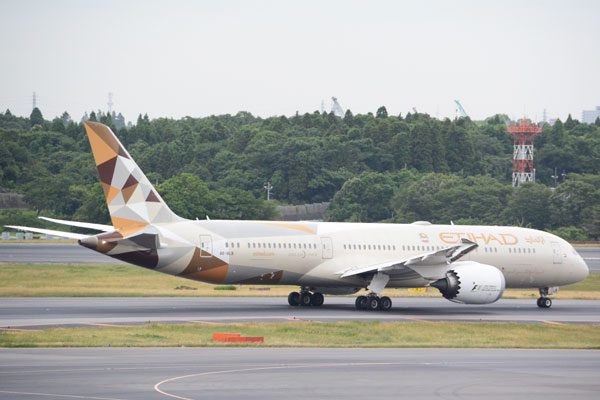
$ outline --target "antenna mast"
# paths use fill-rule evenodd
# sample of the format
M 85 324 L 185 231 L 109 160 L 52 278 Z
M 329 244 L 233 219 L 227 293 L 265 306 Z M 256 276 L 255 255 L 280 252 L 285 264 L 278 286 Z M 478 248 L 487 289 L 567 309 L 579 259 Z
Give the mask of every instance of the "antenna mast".
M 267 183 L 262 187 L 266 190 L 267 194 L 267 201 L 270 201 L 271 191 L 273 188 L 273 187 L 270 182 L 271 181 L 267 181 Z
M 535 136 L 541 134 L 542 129 L 527 119 L 522 119 L 517 122 L 512 124 L 507 127 L 507 133 L 513 136 L 514 142 L 512 183 L 514 188 L 526 182 L 535 182 L 534 153 L 534 142 Z
M 108 100 L 107 104 L 108 108 L 108 114 L 112 114 L 112 109 L 114 104 L 113 99 L 113 94 L 114 93 L 110 92 L 108 94 Z

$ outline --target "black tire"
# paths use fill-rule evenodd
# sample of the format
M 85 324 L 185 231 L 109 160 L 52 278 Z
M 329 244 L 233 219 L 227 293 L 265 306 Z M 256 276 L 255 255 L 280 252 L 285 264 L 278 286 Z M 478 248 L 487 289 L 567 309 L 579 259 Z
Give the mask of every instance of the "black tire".
M 356 309 L 361 310 L 362 310 L 366 309 L 367 301 L 368 300 L 366 296 L 359 296 L 356 298 L 355 305 Z
M 297 306 L 301 303 L 299 303 L 300 297 L 300 293 L 296 292 L 291 292 L 288 296 L 288 304 L 291 306 Z
M 381 297 L 379 301 L 379 306 L 380 310 L 384 311 L 388 311 L 391 309 L 392 305 L 392 301 L 389 297 L 385 296 L 383 297 Z
M 324 301 L 324 296 L 320 293 L 316 292 L 318 293 L 313 293 L 311 297 L 311 304 L 312 306 L 316 306 L 318 307 L 323 305 Z
M 301 306 L 310 306 L 311 304 L 312 295 L 309 293 L 303 293 L 301 294 L 300 295 L 300 300 L 299 302 Z
M 544 308 L 550 308 L 552 305 L 552 300 L 549 298 L 544 298 L 542 302 Z
M 542 303 L 543 298 L 539 297 L 541 298 L 538 298 L 536 304 L 537 302 L 537 306 L 540 308 L 543 308 L 544 307 Z
M 374 297 L 369 297 L 367 303 L 367 308 L 371 311 L 378 310 L 380 306 L 380 301 L 378 297 L 376 297 L 372 296 Z

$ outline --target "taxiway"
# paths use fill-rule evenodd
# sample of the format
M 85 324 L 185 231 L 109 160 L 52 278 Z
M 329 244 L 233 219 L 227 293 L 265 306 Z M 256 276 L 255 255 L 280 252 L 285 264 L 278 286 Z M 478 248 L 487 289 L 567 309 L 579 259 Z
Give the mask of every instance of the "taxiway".
M 377 349 L 201 348 L 88 348 L 84 349 L 2 349 L 0 369 L 0 399 L 94 399 L 98 400 L 175 399 L 305 399 L 310 398 L 345 399 L 369 398 L 386 399 L 410 398 L 429 399 L 520 399 L 543 398 L 596 399 L 600 389 L 600 358 L 597 351 L 587 350 L 433 349 Z
M 366 321 L 370 320 L 393 321 L 459 321 L 577 323 L 600 323 L 600 301 L 566 300 L 555 300 L 551 309 L 540 309 L 535 304 L 535 298 L 528 300 L 502 299 L 491 305 L 466 305 L 453 303 L 441 298 L 395 298 L 393 310 L 386 312 L 359 311 L 354 308 L 354 297 L 327 297 L 323 307 L 290 307 L 284 297 L 244 297 L 125 298 L 4 298 L 0 299 L 0 328 L 19 327 L 75 326 L 101 324 L 139 324 L 151 322 L 174 323 L 199 321 L 216 322 L 277 322 L 293 320 L 335 321 Z

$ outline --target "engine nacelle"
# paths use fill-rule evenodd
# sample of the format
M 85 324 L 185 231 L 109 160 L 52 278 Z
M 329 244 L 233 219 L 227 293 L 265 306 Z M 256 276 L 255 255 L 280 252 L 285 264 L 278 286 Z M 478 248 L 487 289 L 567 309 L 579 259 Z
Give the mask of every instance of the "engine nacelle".
M 444 298 L 457 303 L 470 304 L 486 304 L 496 302 L 502 295 L 505 288 L 505 279 L 503 274 L 500 270 L 493 266 L 470 261 L 452 263 L 452 268 L 446 272 L 446 277 L 431 283 L 431 286 L 436 287 L 442 294 Z

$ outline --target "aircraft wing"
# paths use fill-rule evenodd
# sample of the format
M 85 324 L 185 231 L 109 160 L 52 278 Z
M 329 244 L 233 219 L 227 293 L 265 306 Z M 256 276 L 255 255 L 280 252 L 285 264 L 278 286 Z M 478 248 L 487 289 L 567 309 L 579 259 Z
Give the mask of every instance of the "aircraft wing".
M 32 232 L 61 237 L 71 239 L 83 239 L 89 237 L 86 235 L 75 233 L 67 232 L 52 230 L 37 228 L 18 226 L 5 225 L 5 227 L 23 231 L 27 231 Z
M 379 272 L 392 276 L 396 271 L 399 272 L 407 268 L 411 269 L 427 279 L 438 279 L 444 276 L 449 264 L 457 260 L 479 246 L 475 243 L 463 238 L 460 245 L 448 247 L 443 249 L 422 254 L 401 260 L 394 260 L 379 264 L 361 267 L 357 267 L 342 271 L 340 277 L 342 278 L 365 274 L 375 274 Z
M 71 221 L 62 220 L 46 217 L 41 216 L 37 218 L 44 220 L 55 223 L 60 224 L 71 226 L 84 228 L 93 230 L 106 232 L 110 232 L 115 230 L 113 226 L 100 224 L 83 222 Z

